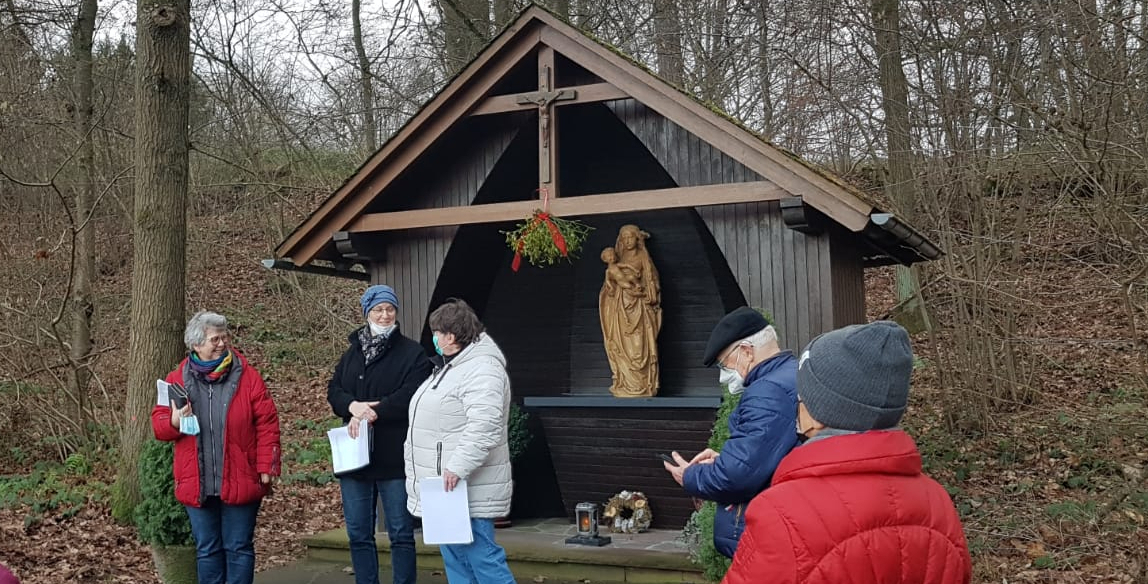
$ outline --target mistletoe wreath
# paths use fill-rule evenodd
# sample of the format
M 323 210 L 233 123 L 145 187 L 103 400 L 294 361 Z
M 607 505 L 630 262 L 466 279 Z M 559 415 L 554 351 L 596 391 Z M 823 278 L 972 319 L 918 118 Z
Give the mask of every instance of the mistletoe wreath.
M 592 228 L 577 220 L 567 220 L 549 214 L 549 202 L 547 190 L 543 187 L 541 191 L 543 198 L 543 208 L 535 210 L 531 216 L 517 225 L 514 230 L 501 232 L 506 236 L 506 243 L 515 253 L 511 268 L 514 272 L 518 271 L 524 258 L 532 265 L 539 267 L 554 264 L 562 258 L 576 258 Z
M 603 515 L 615 533 L 621 533 L 634 534 L 646 531 L 652 523 L 652 514 L 647 497 L 641 492 L 624 490 L 609 500 L 604 510 Z

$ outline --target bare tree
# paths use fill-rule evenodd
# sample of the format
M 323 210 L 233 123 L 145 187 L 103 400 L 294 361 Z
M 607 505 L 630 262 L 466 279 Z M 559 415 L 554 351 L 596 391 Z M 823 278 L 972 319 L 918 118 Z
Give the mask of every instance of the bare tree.
M 451 72 L 459 70 L 477 54 L 489 39 L 491 27 L 491 7 L 490 0 L 436 0 L 442 17 L 442 26 L 446 41 L 446 59 L 448 68 Z
M 138 459 L 142 445 L 150 430 L 149 414 L 155 395 L 155 381 L 178 361 L 182 352 L 185 286 L 186 210 L 188 183 L 188 130 L 190 87 L 190 0 L 141 0 L 137 3 L 136 145 L 131 337 L 128 364 L 128 392 L 113 511 L 120 520 L 127 519 L 139 500 Z
M 660 76 L 673 83 L 681 86 L 684 76 L 684 67 L 682 51 L 681 26 L 678 11 L 678 0 L 653 0 L 653 15 L 654 31 L 657 55 L 657 71 Z
M 374 152 L 377 148 L 377 138 L 378 130 L 375 118 L 375 96 L 372 78 L 371 65 L 364 44 L 361 17 L 361 0 L 352 0 L 351 11 L 353 30 L 353 42 L 358 62 L 358 68 L 361 105 L 363 113 L 362 135 L 365 147 L 370 152 Z
M 879 83 L 886 141 L 886 165 L 885 190 L 899 213 L 909 221 L 913 221 L 916 203 L 908 96 L 908 83 L 904 72 L 901 42 L 900 0 L 872 0 L 870 5 L 879 75 Z M 917 270 L 900 265 L 897 269 L 897 296 L 902 305 L 902 314 L 918 318 L 903 318 L 902 321 L 911 323 L 910 330 L 924 330 L 930 328 L 925 306 L 918 294 L 919 288 Z
M 88 359 L 92 349 L 92 321 L 95 308 L 93 300 L 93 282 L 95 275 L 95 226 L 93 220 L 96 185 L 93 131 L 93 62 L 92 47 L 99 0 L 81 0 L 71 32 L 72 64 L 73 68 L 72 83 L 73 104 L 71 108 L 76 133 L 81 141 L 77 157 L 80 174 L 75 196 L 74 220 L 76 221 L 75 252 L 76 259 L 72 279 L 70 356 L 72 361 L 71 385 L 74 393 L 78 421 L 86 430 L 87 389 L 89 380 Z

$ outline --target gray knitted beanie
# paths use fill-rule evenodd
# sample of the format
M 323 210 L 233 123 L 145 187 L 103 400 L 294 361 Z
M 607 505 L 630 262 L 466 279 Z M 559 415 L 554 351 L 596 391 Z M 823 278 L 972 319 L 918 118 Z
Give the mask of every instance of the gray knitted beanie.
M 863 431 L 895 427 L 900 421 L 906 408 L 913 362 L 909 338 L 904 328 L 892 321 L 879 321 L 868 324 L 849 326 L 820 335 L 808 344 L 800 357 L 797 378 L 797 393 L 812 417 L 828 427 L 846 430 Z

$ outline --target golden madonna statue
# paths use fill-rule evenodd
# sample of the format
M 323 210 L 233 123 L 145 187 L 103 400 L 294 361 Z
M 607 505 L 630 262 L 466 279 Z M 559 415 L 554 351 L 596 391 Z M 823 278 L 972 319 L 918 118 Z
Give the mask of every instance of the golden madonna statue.
M 612 372 L 611 393 L 617 397 L 651 397 L 656 395 L 660 385 L 657 346 L 657 339 L 662 323 L 659 280 L 657 271 L 645 246 L 645 240 L 650 236 L 635 225 L 626 225 L 620 228 L 615 247 L 604 248 L 600 257 L 606 265 L 605 276 L 599 299 L 599 312 L 606 352 Z

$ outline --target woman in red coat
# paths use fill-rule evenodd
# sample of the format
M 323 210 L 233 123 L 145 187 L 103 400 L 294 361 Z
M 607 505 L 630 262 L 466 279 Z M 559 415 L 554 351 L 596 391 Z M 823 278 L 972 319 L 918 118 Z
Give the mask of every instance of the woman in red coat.
M 166 404 L 153 407 L 152 428 L 158 440 L 174 441 L 174 462 L 175 496 L 187 509 L 197 550 L 198 579 L 200 584 L 251 584 L 254 577 L 254 553 L 253 540 L 256 518 L 262 498 L 270 492 L 272 477 L 280 475 L 280 435 L 277 410 L 259 373 L 231 346 L 227 320 L 219 314 L 203 311 L 193 315 L 184 332 L 189 354 L 166 378 L 169 388 Z
M 811 341 L 799 359 L 797 432 L 809 439 L 782 460 L 770 486 L 753 500 L 747 512 L 747 527 L 724 583 L 827 584 L 968 584 L 971 579 L 971 562 L 960 519 L 944 487 L 922 473 L 921 457 L 912 438 L 897 427 L 906 406 L 913 361 L 907 332 L 895 323 L 882 321 L 864 325 L 855 325 L 827 333 Z

